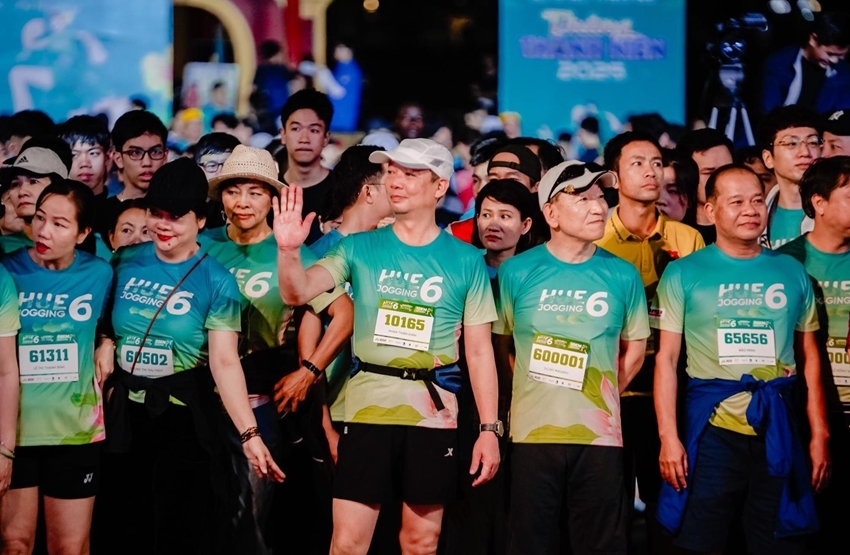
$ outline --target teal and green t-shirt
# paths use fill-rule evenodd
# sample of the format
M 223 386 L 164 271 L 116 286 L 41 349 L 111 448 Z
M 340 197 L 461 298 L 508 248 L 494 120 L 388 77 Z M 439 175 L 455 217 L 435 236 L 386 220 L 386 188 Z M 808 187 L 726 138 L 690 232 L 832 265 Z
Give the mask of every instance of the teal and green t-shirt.
M 27 249 L 21 249 L 3 259 L 2 263 L 14 279 L 18 291 L 17 302 L 20 313 L 21 327 L 17 340 L 20 378 L 20 410 L 18 424 L 18 446 L 76 445 L 93 443 L 105 439 L 102 391 L 95 377 L 94 353 L 98 324 L 103 315 L 112 286 L 113 272 L 109 264 L 94 256 L 83 252 L 77 252 L 73 263 L 65 270 L 48 270 L 36 264 Z
M 356 357 L 367 363 L 404 368 L 430 368 L 455 363 L 458 357 L 458 343 L 463 326 L 486 325 L 497 319 L 493 297 L 483 260 L 477 249 L 445 233 L 439 233 L 435 240 L 424 246 L 410 246 L 399 240 L 391 225 L 372 231 L 348 235 L 316 264 L 328 270 L 336 284 L 350 283 L 355 306 L 353 350 Z M 457 428 L 457 400 L 454 394 L 437 387 L 446 409 L 437 411 L 424 383 L 361 371 L 349 380 L 345 403 L 345 422 L 420 426 L 434 428 Z
M 228 237 L 226 227 L 221 227 L 204 234 L 207 239 L 203 245 L 207 252 L 235 277 L 241 297 L 241 332 L 239 354 L 244 356 L 252 352 L 282 345 L 285 330 L 295 310 L 283 302 L 280 295 L 277 270 L 277 245 L 273 234 L 258 243 L 246 245 L 236 243 Z M 340 289 L 332 293 L 325 293 L 308 303 L 315 312 L 322 312 L 332 301 L 343 293 Z M 301 252 L 302 262 L 307 268 L 318 260 L 308 248 L 302 247 Z
M 787 209 L 780 206 L 776 206 L 775 211 L 772 217 L 768 231 L 768 236 L 771 248 L 776 249 L 801 235 L 801 225 L 805 217 L 805 212 L 801 209 Z
M 789 256 L 765 249 L 756 257 L 749 259 L 733 258 L 713 245 L 682 259 L 671 263 L 662 277 L 651 312 L 651 325 L 660 330 L 683 334 L 687 348 L 687 374 L 693 378 L 739 380 L 745 373 L 766 381 L 797 374 L 794 352 L 794 331 L 809 332 L 819 329 L 813 291 L 809 277 L 801 264 Z M 723 401 L 715 410 L 710 421 L 713 425 L 748 435 L 755 435 L 755 430 L 747 424 L 746 412 L 752 393 L 742 392 Z
M 622 439 L 618 385 L 618 357 L 620 340 L 635 341 L 646 339 L 650 333 L 644 287 L 637 270 L 629 263 L 600 248 L 585 262 L 572 264 L 556 259 L 545 244 L 505 261 L 499 269 L 498 320 L 493 329 L 494 333 L 513 336 L 516 350 L 510 428 L 511 438 L 514 443 L 567 444 L 622 446 Z
M 812 277 L 820 328 L 818 334 L 818 343 L 822 351 L 822 366 L 831 370 L 832 379 L 837 391 L 837 397 L 827 389 L 827 403 L 830 410 L 850 413 L 850 357 L 847 353 L 848 324 L 850 326 L 850 252 L 834 254 L 818 250 L 809 241 L 805 235 L 781 247 L 778 251 L 792 256 L 803 264 L 808 274 Z
M 13 279 L 3 265 L 0 265 L 0 337 L 5 337 L 16 336 L 20 327 L 20 320 L 19 316 L 17 288 Z
M 22 231 L 7 235 L 0 235 L 0 252 L 4 253 L 8 255 L 21 248 L 33 246 L 33 241 L 26 236 Z
M 333 422 L 343 422 L 345 418 L 345 395 L 347 383 L 350 375 L 352 365 L 351 342 L 349 341 L 341 350 L 339 354 L 325 370 L 326 382 L 326 397 L 329 408 L 330 417 Z M 336 229 L 332 229 L 308 247 L 317 258 L 322 258 L 343 239 L 343 235 Z M 346 283 L 344 287 L 348 294 L 351 295 L 350 284 Z M 304 259 L 302 250 L 302 261 Z
M 122 248 L 115 252 L 112 263 L 116 274 L 112 320 L 117 346 L 117 358 L 122 369 L 130 371 L 135 360 L 134 374 L 152 378 L 162 377 L 209 364 L 208 331 L 240 331 L 241 297 L 235 278 L 211 256 L 207 256 L 188 276 L 159 313 L 144 344 L 142 340 L 152 318 L 179 281 L 185 276 L 202 255 L 201 250 L 188 260 L 177 263 L 167 263 L 156 256 L 154 243 L 148 242 Z

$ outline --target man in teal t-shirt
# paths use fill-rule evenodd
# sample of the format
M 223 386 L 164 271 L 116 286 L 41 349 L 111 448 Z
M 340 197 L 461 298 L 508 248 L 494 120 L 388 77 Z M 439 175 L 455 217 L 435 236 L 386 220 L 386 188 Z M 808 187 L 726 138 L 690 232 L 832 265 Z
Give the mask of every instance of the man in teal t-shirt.
M 813 282 L 820 330 L 817 335 L 825 384 L 830 450 L 833 472 L 830 485 L 818 498 L 821 527 L 813 547 L 815 553 L 827 553 L 843 543 L 846 537 L 846 507 L 850 492 L 850 391 L 850 355 L 848 351 L 848 326 L 850 319 L 850 157 L 842 156 L 817 161 L 807 172 L 800 184 L 802 202 L 808 216 L 814 219 L 815 225 L 811 232 L 781 247 L 778 251 L 792 256 L 802 263 Z
M 298 187 L 282 193 L 282 207 L 275 206 L 274 230 L 277 239 L 281 293 L 285 301 L 296 305 L 335 285 L 350 282 L 355 305 L 354 354 L 359 361 L 358 372 L 349 382 L 345 403 L 345 427 L 340 442 L 334 500 L 334 529 L 331 553 L 342 553 L 341 545 L 362 553 L 367 550 L 381 504 L 402 498 L 404 515 L 400 537 L 402 551 L 436 551 L 444 504 L 452 499 L 457 482 L 455 458 L 457 415 L 457 376 L 458 339 L 463 332 L 471 380 L 483 429 L 474 449 L 471 473 L 482 472 L 473 485 L 488 482 L 500 465 L 497 435 L 503 427 L 497 420 L 497 380 L 490 339 L 490 325 L 497 317 L 482 257 L 477 250 L 445 234 L 436 224 L 435 213 L 438 201 L 446 194 L 454 160 L 447 149 L 428 139 L 407 139 L 391 152 L 373 152 L 369 161 L 387 164 L 383 185 L 397 221 L 392 226 L 348 236 L 307 272 L 302 269 L 299 248 L 308 235 L 313 216 L 301 221 L 302 193 Z
M 655 395 L 661 441 L 660 470 L 665 481 L 659 501 L 659 521 L 675 535 L 676 546 L 697 552 L 722 552 L 732 520 L 740 510 L 749 553 L 802 553 L 803 542 L 788 535 L 805 533 L 817 517 L 805 504 L 791 510 L 783 493 L 786 487 L 795 487 L 794 501 L 811 496 L 810 480 L 817 490 L 823 485 L 828 469 L 826 423 L 815 333 L 818 328 L 812 287 L 803 267 L 790 257 L 763 249 L 758 241 L 767 220 L 763 186 L 757 175 L 743 166 L 728 165 L 716 171 L 706 184 L 706 214 L 716 224 L 717 243 L 669 265 L 662 278 L 651 311 L 652 325 L 660 330 L 660 347 L 657 353 Z M 793 432 L 793 417 L 786 402 L 798 372 L 796 361 L 801 360 L 808 393 L 807 412 L 813 436 L 809 449 L 813 471 L 806 470 L 802 447 Z M 684 335 L 688 353 L 685 443 L 680 442 L 677 418 L 677 365 Z
M 547 553 L 562 512 L 569 514 L 569 539 L 577 552 L 626 553 L 626 506 L 619 394 L 642 366 L 649 330 L 646 300 L 641 276 L 631 264 L 594 245 L 605 233 L 607 207 L 599 182 L 614 181 L 613 174 L 588 167 L 578 162 L 565 162 L 548 171 L 539 185 L 538 198 L 553 239 L 505 262 L 499 269 L 498 320 L 492 331 L 496 334 L 497 362 L 514 375 L 511 408 L 512 480 L 509 554 Z M 512 370 L 510 353 L 512 344 L 516 353 Z
M 325 219 L 334 219 L 342 215 L 342 221 L 338 227 L 326 233 L 309 247 L 316 256 L 323 257 L 345 237 L 352 234 L 376 229 L 382 220 L 392 215 L 382 182 L 382 166 L 369 161 L 369 156 L 382 148 L 374 146 L 356 145 L 345 150 L 335 168 L 336 172 L 328 196 L 332 205 Z M 329 442 L 338 443 L 338 435 L 331 424 L 341 426 L 345 419 L 345 391 L 351 368 L 351 349 L 349 343 L 326 370 L 328 411 L 323 423 Z M 346 284 L 346 288 L 350 295 L 350 285 Z
M 767 209 L 766 227 L 762 234 L 762 243 L 773 250 L 812 229 L 813 221 L 803 211 L 800 194 L 800 182 L 807 168 L 822 155 L 822 140 L 819 133 L 820 119 L 817 113 L 798 105 L 790 105 L 777 108 L 764 116 L 760 126 L 759 140 L 762 146 L 762 156 L 765 166 L 775 174 L 777 183 L 772 190 L 766 192 L 765 202 Z
M 788 209 L 776 205 L 773 215 L 770 227 L 768 231 L 771 248 L 777 248 L 800 236 L 801 226 L 805 218 L 805 215 L 802 209 Z

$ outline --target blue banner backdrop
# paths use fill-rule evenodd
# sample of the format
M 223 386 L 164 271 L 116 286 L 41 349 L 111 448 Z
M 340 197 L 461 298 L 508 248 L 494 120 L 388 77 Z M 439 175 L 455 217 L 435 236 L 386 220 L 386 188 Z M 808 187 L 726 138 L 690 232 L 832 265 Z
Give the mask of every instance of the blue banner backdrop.
M 0 114 L 27 109 L 41 109 L 58 121 L 80 113 L 108 113 L 111 122 L 129 108 L 130 97 L 142 98 L 151 110 L 166 121 L 170 118 L 172 95 L 172 0 L 146 0 L 139 2 L 108 0 L 0 0 L 0 75 L 6 78 L 0 82 Z
M 600 121 L 603 141 L 616 133 L 629 115 L 656 111 L 670 122 L 685 123 L 685 0 L 500 0 L 499 110 L 517 112 L 521 115 L 523 134 L 550 139 L 565 131 L 574 132 L 585 116 L 595 115 Z

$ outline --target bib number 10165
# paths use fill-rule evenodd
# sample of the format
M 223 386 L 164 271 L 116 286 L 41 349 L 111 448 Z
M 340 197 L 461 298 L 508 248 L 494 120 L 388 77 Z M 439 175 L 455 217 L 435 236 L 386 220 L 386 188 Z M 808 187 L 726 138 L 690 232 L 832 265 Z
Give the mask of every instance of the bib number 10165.
M 390 345 L 423 351 L 429 350 L 434 320 L 434 307 L 420 305 L 399 301 L 381 299 L 379 305 L 373 340 L 377 344 Z

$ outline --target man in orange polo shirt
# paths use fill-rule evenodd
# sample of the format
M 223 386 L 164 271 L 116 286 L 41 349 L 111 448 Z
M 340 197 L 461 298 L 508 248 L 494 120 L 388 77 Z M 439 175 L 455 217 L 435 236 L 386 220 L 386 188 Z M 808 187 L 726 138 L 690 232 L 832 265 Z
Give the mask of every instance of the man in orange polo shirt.
M 660 197 L 663 175 L 661 148 L 651 136 L 637 132 L 627 132 L 615 137 L 606 145 L 604 155 L 606 168 L 618 176 L 619 205 L 610 212 L 603 238 L 597 241 L 597 245 L 633 264 L 641 275 L 648 303 L 652 302 L 661 275 L 669 262 L 703 248 L 705 244 L 699 233 L 691 227 L 666 217 L 658 212 L 656 204 Z M 645 512 L 650 552 L 661 552 L 662 533 L 655 518 L 656 505 L 661 482 L 658 461 L 660 446 L 657 422 L 652 398 L 655 340 L 654 336 L 647 341 L 647 352 L 643 367 L 621 396 L 621 407 L 626 486 L 633 500 L 636 476 L 642 501 L 648 506 Z

